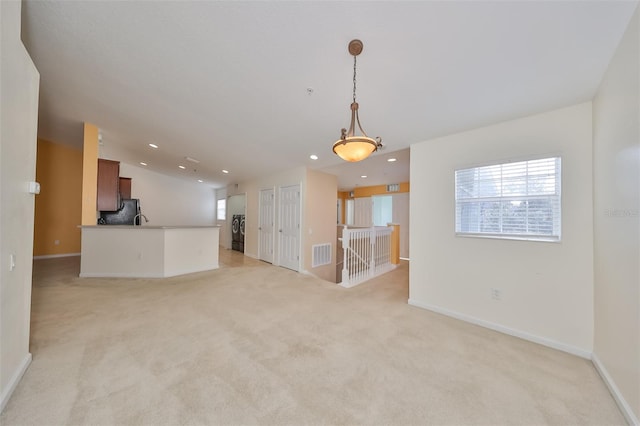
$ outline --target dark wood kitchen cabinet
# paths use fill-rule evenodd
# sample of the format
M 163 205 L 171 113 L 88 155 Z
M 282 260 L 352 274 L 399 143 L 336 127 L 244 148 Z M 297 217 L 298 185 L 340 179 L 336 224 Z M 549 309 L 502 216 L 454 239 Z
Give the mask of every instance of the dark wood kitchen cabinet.
M 119 189 L 120 195 L 122 199 L 131 199 L 131 191 L 132 179 L 130 178 L 124 177 L 120 177 L 119 180 Z
M 121 162 L 103 159 L 98 159 L 97 188 L 97 210 L 102 211 L 114 211 L 119 209 L 120 205 L 119 173 L 120 163 Z

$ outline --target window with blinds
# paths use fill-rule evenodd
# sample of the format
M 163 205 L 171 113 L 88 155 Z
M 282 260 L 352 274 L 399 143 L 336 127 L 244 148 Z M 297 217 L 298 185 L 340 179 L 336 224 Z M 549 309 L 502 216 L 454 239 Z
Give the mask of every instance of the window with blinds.
M 455 227 L 457 235 L 523 239 L 550 241 L 559 241 L 561 233 L 561 159 L 557 157 L 476 167 L 455 171 Z

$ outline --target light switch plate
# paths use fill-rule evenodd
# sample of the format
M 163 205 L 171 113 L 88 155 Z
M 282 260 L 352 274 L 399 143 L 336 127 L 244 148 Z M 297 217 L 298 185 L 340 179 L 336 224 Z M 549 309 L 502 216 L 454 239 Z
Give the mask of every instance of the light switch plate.
M 34 194 L 39 194 L 40 192 L 40 184 L 37 182 L 29 182 L 29 193 Z

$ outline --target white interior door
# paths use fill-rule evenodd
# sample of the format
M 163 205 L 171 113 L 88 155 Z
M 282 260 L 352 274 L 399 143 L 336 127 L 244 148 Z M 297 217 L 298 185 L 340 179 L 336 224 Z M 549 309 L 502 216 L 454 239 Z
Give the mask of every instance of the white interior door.
M 300 201 L 300 185 L 280 187 L 279 218 L 279 262 L 280 266 L 297 271 L 299 270 L 300 238 Z
M 274 236 L 275 222 L 274 218 L 275 214 L 275 208 L 274 189 L 265 189 L 260 191 L 259 208 L 259 259 L 273 264 L 274 252 L 273 254 L 274 244 Z

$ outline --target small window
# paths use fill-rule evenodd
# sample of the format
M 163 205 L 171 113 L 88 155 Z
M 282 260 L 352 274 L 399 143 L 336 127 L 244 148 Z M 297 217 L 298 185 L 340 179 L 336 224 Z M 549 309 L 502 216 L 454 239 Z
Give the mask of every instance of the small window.
M 561 233 L 561 158 L 555 157 L 542 159 L 492 165 L 459 170 L 455 171 L 455 226 L 456 235 L 539 240 L 546 241 L 559 241 Z
M 220 199 L 218 200 L 217 201 L 217 220 L 225 220 L 226 218 L 226 200 L 224 199 Z

